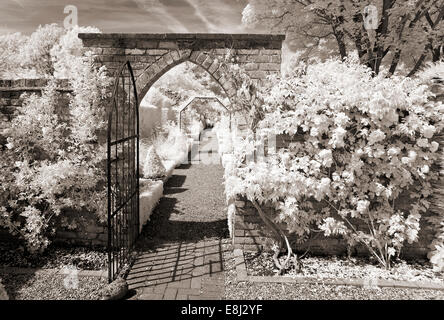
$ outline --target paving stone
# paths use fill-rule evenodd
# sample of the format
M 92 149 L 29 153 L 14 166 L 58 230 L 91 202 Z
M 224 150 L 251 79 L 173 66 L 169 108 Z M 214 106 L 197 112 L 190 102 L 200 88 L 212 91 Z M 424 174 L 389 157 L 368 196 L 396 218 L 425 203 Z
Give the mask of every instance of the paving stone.
M 198 295 L 190 295 L 189 297 L 188 295 L 188 300 L 207 300 L 206 297 L 205 297 Z
M 188 295 L 200 295 L 202 293 L 201 289 L 195 288 L 179 288 L 178 291 L 178 296 L 179 294 Z
M 201 288 L 202 284 L 202 278 L 200 277 L 196 277 L 191 280 L 191 288 Z
M 190 244 L 184 244 L 182 248 L 194 248 L 190 250 L 175 251 L 175 257 L 172 257 L 171 248 L 159 248 L 155 253 L 159 255 L 159 259 L 151 252 L 149 257 L 145 254 L 140 257 L 138 261 L 145 261 L 132 269 L 128 278 L 132 285 L 136 287 L 139 293 L 136 299 L 143 300 L 154 300 L 161 299 L 170 300 L 174 299 L 181 300 L 207 300 L 220 299 L 223 295 L 223 269 L 221 260 L 220 245 L 214 246 L 220 242 L 214 241 L 210 242 L 202 241 Z M 177 262 L 177 256 L 180 251 L 181 255 Z M 147 259 L 152 260 L 151 264 L 146 262 Z M 202 250 L 194 249 L 198 247 Z
M 168 285 L 169 288 L 190 288 L 191 286 L 191 279 L 187 279 L 185 280 L 181 280 L 173 282 L 170 282 Z
M 148 294 L 159 293 L 163 293 L 163 291 L 161 292 L 156 292 L 154 287 L 143 287 L 141 290 L 142 294 Z
M 166 283 L 160 283 L 162 284 L 157 284 L 153 289 L 154 293 L 164 293 L 166 289 L 168 284 Z
M 163 299 L 168 300 L 174 300 L 176 298 L 177 292 L 178 292 L 176 288 L 168 288 L 166 289 L 164 294 Z
M 138 298 L 138 300 L 162 300 L 163 296 L 163 294 L 158 294 L 151 293 L 147 294 L 141 294 Z

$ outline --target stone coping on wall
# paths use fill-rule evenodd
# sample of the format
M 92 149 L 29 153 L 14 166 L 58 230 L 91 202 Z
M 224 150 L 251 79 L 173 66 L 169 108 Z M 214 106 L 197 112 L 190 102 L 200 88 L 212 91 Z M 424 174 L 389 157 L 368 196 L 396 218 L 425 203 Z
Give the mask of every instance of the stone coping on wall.
M 230 34 L 208 33 L 210 34 L 194 33 L 181 34 L 175 33 L 150 34 L 142 33 L 81 33 L 77 36 L 82 40 L 85 47 L 117 48 L 158 49 L 174 50 L 185 49 L 191 49 L 196 50 L 222 48 L 243 49 L 276 49 L 280 50 L 285 37 L 283 34 Z
M 233 255 L 235 260 L 236 274 L 238 281 L 243 281 L 261 283 L 308 283 L 312 284 L 335 285 L 355 286 L 362 287 L 368 286 L 370 284 L 376 288 L 387 287 L 405 289 L 420 289 L 439 290 L 444 291 L 444 285 L 438 283 L 419 281 L 391 280 L 389 279 L 376 279 L 370 283 L 368 279 L 359 279 L 337 278 L 324 279 L 313 277 L 298 277 L 272 276 L 254 276 L 248 275 L 243 250 L 239 249 L 234 249 Z
M 50 79 L 18 79 L 14 80 L 4 79 L 0 79 L 0 91 L 41 91 L 48 83 Z M 62 91 L 73 91 L 69 84 L 69 79 L 57 79 L 57 90 Z
M 142 39 L 165 40 L 197 39 L 206 40 L 224 40 L 228 39 L 239 40 L 278 40 L 282 41 L 286 39 L 284 34 L 261 34 L 257 33 L 247 34 L 236 34 L 214 33 L 79 33 L 78 36 L 81 39 L 121 39 L 125 38 L 130 39 Z

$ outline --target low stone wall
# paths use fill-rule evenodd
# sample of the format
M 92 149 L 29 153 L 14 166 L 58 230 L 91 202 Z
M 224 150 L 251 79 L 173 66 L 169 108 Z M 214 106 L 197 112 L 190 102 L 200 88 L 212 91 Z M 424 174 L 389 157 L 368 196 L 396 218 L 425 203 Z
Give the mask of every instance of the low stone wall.
M 73 245 L 90 247 L 94 246 L 103 247 L 107 247 L 107 228 L 106 224 L 103 224 L 93 218 L 87 218 L 74 229 L 67 229 L 69 228 L 59 226 L 54 236 L 49 238 L 52 242 L 57 244 L 60 243 Z M 0 243 L 4 242 L 15 243 L 22 241 L 16 236 L 12 236 L 9 231 L 3 228 L 0 228 Z
M 7 131 L 10 121 L 16 116 L 18 108 L 21 108 L 24 98 L 24 94 L 35 94 L 40 95 L 43 89 L 49 81 L 46 79 L 23 79 L 19 80 L 0 80 L 0 150 L 6 143 Z M 72 92 L 67 80 L 58 80 L 58 91 L 61 93 L 60 98 L 58 114 L 60 114 L 62 119 L 66 118 L 68 114 L 66 111 L 69 104 L 69 99 L 68 95 Z
M 51 240 L 55 243 L 67 243 L 71 245 L 86 246 L 90 247 L 93 246 L 98 246 L 103 247 L 107 246 L 108 240 L 108 230 L 106 222 L 100 222 L 95 215 L 87 212 L 83 212 L 69 211 L 70 212 L 65 212 L 59 216 L 68 219 L 75 219 L 76 224 L 74 229 L 67 228 L 62 224 L 60 220 L 57 220 L 56 225 L 56 233 Z
M 240 198 L 235 201 L 236 211 L 234 226 L 234 235 L 233 240 L 234 248 L 242 249 L 245 251 L 253 251 L 270 250 L 272 235 L 265 225 L 251 202 L 244 198 Z M 299 243 L 298 239 L 295 235 L 286 233 L 288 237 L 292 247 L 296 252 L 303 253 L 308 249 L 312 254 L 321 255 L 346 255 L 350 249 L 352 255 L 368 255 L 368 250 L 361 244 L 349 249 L 344 239 L 338 236 L 325 237 L 322 233 L 318 233 L 312 234 L 312 237 L 303 243 Z M 401 256 L 408 259 L 415 258 L 425 258 L 430 249 L 429 247 L 434 235 L 430 232 L 424 219 L 423 219 L 418 241 L 412 244 L 406 244 L 401 252 Z M 272 209 L 269 207 L 262 207 L 264 211 L 270 213 Z M 286 227 L 280 226 L 284 229 Z

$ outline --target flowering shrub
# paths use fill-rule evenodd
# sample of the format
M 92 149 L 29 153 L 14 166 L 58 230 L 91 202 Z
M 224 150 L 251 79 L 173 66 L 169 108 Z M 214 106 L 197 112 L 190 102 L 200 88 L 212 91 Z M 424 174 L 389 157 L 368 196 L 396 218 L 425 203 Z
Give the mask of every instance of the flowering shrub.
M 434 228 L 435 238 L 430 245 L 431 251 L 427 254 L 436 271 L 444 271 L 444 189 L 444 149 L 441 148 L 440 163 L 438 163 L 440 172 L 440 180 L 433 184 L 433 194 L 431 202 L 431 211 L 435 212 L 435 214 L 428 218 Z M 437 93 L 441 93 L 441 100 L 443 99 L 444 85 L 444 60 L 433 64 L 429 63 L 422 71 L 418 73 L 417 78 L 423 82 L 435 88 Z M 440 141 L 441 146 L 444 141 L 444 132 L 443 132 L 435 137 Z
M 277 82 L 263 95 L 265 116 L 258 124 L 256 135 L 268 133 L 283 134 L 301 138 L 292 143 L 288 147 L 255 162 L 245 160 L 256 147 L 253 139 L 245 139 L 235 147 L 237 162 L 228 170 L 227 189 L 230 193 L 245 196 L 253 202 L 272 204 L 276 213 L 269 219 L 277 223 L 283 223 L 302 240 L 316 224 L 327 235 L 342 235 L 350 244 L 363 243 L 383 266 L 389 268 L 391 259 L 402 247 L 405 241 L 412 242 L 417 240 L 421 217 L 429 206 L 428 196 L 432 193 L 431 181 L 437 178 L 438 173 L 429 169 L 439 156 L 437 152 L 439 144 L 433 138 L 443 127 L 444 109 L 442 103 L 431 102 L 432 93 L 417 80 L 400 77 L 386 78 L 382 76 L 373 77 L 368 69 L 352 59 L 345 62 L 332 60 L 303 68 L 297 68 L 295 73 Z M 409 196 L 408 206 L 404 205 L 403 196 Z
M 22 49 L 26 43 L 27 37 L 19 33 L 0 35 L 0 77 L 2 78 L 13 79 L 18 72 L 23 72 L 20 66 L 17 62 L 17 58 L 21 53 Z
M 68 51 L 61 49 L 65 45 L 63 41 L 53 50 L 48 49 L 52 40 L 40 44 L 45 52 L 67 52 L 63 54 L 55 54 L 54 67 L 43 66 L 36 71 L 46 73 L 64 69 L 73 90 L 69 104 L 65 109 L 69 119 L 61 118 L 58 113 L 60 98 L 53 75 L 49 74 L 50 80 L 40 96 L 35 94 L 25 97 L 22 107 L 18 110 L 19 114 L 13 119 L 8 132 L 8 142 L 6 150 L 2 150 L 0 174 L 0 225 L 8 228 L 12 233 L 20 236 L 24 239 L 30 252 L 42 250 L 49 244 L 48 236 L 54 232 L 54 218 L 61 215 L 64 209 L 83 210 L 97 214 L 99 220 L 104 221 L 106 217 L 106 194 L 104 168 L 104 161 L 106 157 L 106 147 L 96 134 L 105 128 L 103 100 L 107 98 L 110 81 L 103 67 L 97 70 L 93 65 L 92 56 L 81 47 L 81 43 L 77 42 L 71 48 L 77 47 L 78 50 Z M 68 227 L 75 225 L 75 222 L 62 219 L 62 223 Z M 68 31 L 67 37 L 75 38 L 77 30 Z M 52 35 L 58 34 L 56 28 Z M 62 64 L 58 59 L 65 59 Z
M 54 71 L 53 73 L 56 78 L 67 79 L 73 78 L 73 73 L 77 75 L 78 71 L 74 70 L 79 65 L 78 61 L 82 59 L 82 57 L 88 50 L 83 47 L 82 40 L 78 36 L 79 33 L 98 33 L 101 31 L 93 27 L 83 27 L 75 26 L 61 35 L 57 42 L 50 48 L 49 52 L 50 58 L 48 59 L 52 62 Z

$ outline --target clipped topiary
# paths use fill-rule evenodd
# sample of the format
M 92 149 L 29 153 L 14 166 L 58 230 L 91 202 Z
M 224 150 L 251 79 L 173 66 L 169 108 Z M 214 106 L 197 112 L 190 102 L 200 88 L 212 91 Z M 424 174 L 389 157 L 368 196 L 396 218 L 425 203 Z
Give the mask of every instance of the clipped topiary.
M 166 175 L 166 170 L 161 160 L 154 147 L 155 146 L 149 146 L 147 152 L 144 164 L 141 174 L 143 178 L 152 179 L 156 179 L 161 178 Z

